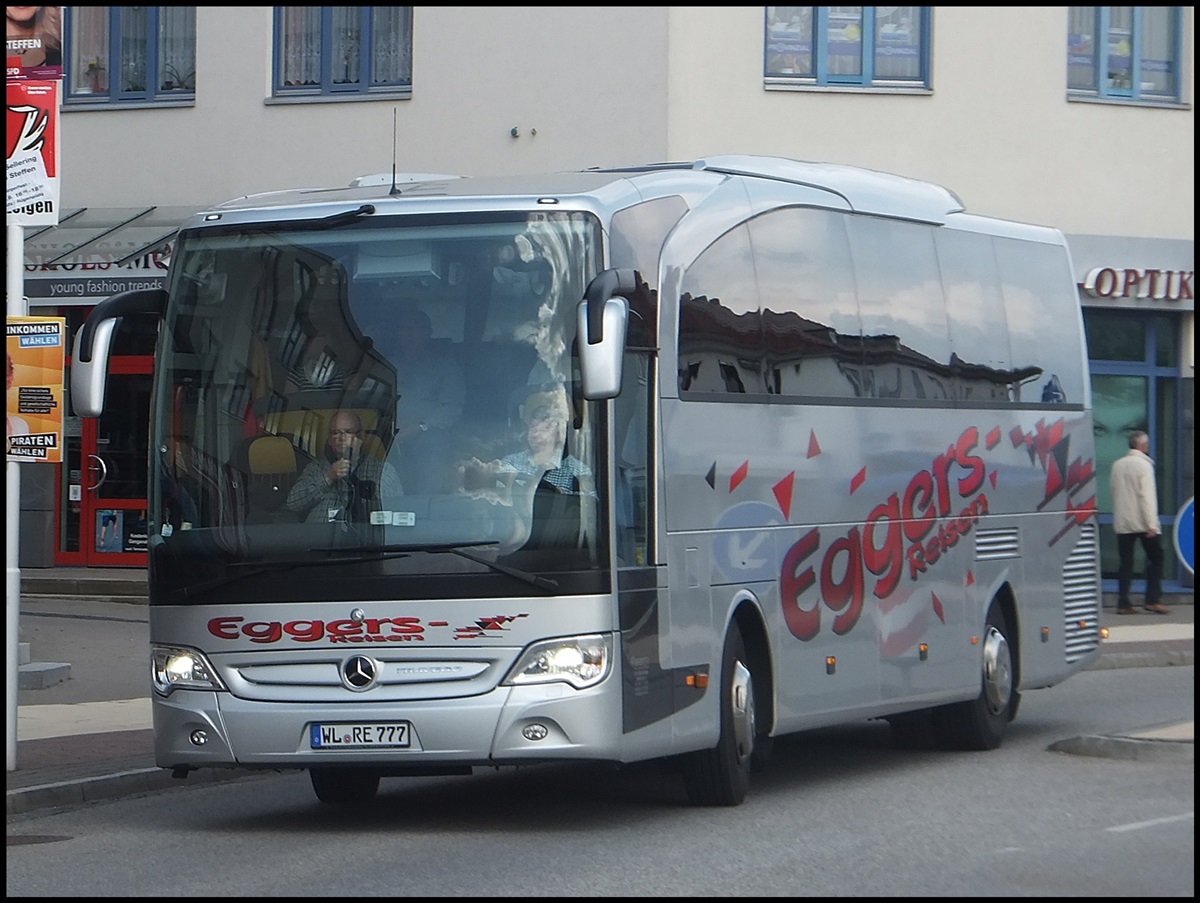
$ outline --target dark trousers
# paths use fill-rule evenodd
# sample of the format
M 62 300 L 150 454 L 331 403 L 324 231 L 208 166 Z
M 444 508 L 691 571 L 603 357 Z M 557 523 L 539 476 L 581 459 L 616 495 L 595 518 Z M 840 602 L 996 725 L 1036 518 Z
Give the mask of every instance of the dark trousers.
M 1151 537 L 1143 533 L 1117 534 L 1119 558 L 1118 579 L 1118 608 L 1131 607 L 1130 595 L 1136 542 L 1140 541 L 1146 557 L 1146 581 L 1145 606 L 1159 603 L 1161 596 L 1161 585 L 1163 570 L 1163 552 L 1160 534 Z

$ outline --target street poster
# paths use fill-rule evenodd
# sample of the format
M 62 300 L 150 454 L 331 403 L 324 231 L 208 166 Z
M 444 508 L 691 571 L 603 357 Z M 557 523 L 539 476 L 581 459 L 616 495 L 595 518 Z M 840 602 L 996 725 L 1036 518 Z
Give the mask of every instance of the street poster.
M 40 81 L 61 79 L 63 75 L 62 38 L 63 6 L 11 6 L 6 8 L 6 81 L 30 79 Z
M 7 226 L 55 226 L 59 223 L 60 183 L 58 144 L 59 122 L 59 81 L 13 81 L 7 82 L 6 138 L 7 164 L 6 168 Z
M 61 463 L 64 421 L 64 379 L 66 334 L 66 319 L 61 317 L 20 317 L 8 316 L 6 322 L 7 360 L 7 422 L 6 461 Z

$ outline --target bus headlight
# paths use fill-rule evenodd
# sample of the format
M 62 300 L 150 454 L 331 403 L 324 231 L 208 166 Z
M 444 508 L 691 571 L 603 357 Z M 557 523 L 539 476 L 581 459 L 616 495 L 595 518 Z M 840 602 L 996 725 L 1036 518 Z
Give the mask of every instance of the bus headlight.
M 599 634 L 559 639 L 537 643 L 527 648 L 502 683 L 509 685 L 524 685 L 559 681 L 568 683 L 577 689 L 585 689 L 602 681 L 610 671 L 612 657 L 610 639 Z
M 176 689 L 224 690 L 223 686 L 215 671 L 203 655 L 197 651 L 181 647 L 156 646 L 151 649 L 151 676 L 153 689 L 161 695 L 166 696 Z

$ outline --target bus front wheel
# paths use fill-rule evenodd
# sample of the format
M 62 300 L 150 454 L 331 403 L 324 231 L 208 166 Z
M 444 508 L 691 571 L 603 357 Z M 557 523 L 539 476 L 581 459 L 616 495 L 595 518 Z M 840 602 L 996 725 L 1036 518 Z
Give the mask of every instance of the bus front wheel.
M 315 767 L 309 769 L 311 782 L 316 796 L 322 803 L 333 805 L 353 805 L 369 802 L 376 795 L 381 775 L 376 771 L 364 768 L 332 767 Z
M 982 659 L 982 686 L 979 695 L 974 699 L 937 708 L 933 712 L 934 727 L 941 747 L 948 749 L 969 750 L 990 750 L 1000 747 L 1009 723 L 1014 715 L 1019 696 L 1015 688 L 1014 654 L 1006 619 L 998 607 L 994 605 L 989 611 L 983 637 Z
M 717 744 L 712 748 L 686 754 L 683 758 L 683 777 L 689 799 L 694 805 L 713 806 L 732 806 L 741 804 L 748 790 L 756 735 L 754 690 L 743 639 L 735 623 L 730 628 L 724 645 L 719 693 L 720 729 Z

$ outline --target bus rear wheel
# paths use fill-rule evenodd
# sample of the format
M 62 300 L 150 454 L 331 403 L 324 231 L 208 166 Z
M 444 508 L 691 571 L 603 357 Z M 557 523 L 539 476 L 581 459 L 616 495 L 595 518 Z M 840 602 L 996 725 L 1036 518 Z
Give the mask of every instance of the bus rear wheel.
M 996 605 L 989 612 L 984 632 L 982 654 L 982 689 L 975 699 L 936 708 L 933 712 L 934 727 L 940 746 L 947 749 L 970 750 L 989 750 L 998 748 L 1015 713 L 1019 695 L 1016 691 L 1013 649 L 1009 641 L 1009 631 L 1005 617 Z
M 363 768 L 333 767 L 315 767 L 309 769 L 311 782 L 316 796 L 322 803 L 333 805 L 353 805 L 366 803 L 373 799 L 377 792 L 381 774 L 375 770 Z
M 738 806 L 744 799 L 748 790 L 753 761 L 756 731 L 753 681 L 741 633 L 735 624 L 731 626 L 724 645 L 719 693 L 720 729 L 715 747 L 686 754 L 682 760 L 684 783 L 690 800 L 694 805 L 711 806 Z

